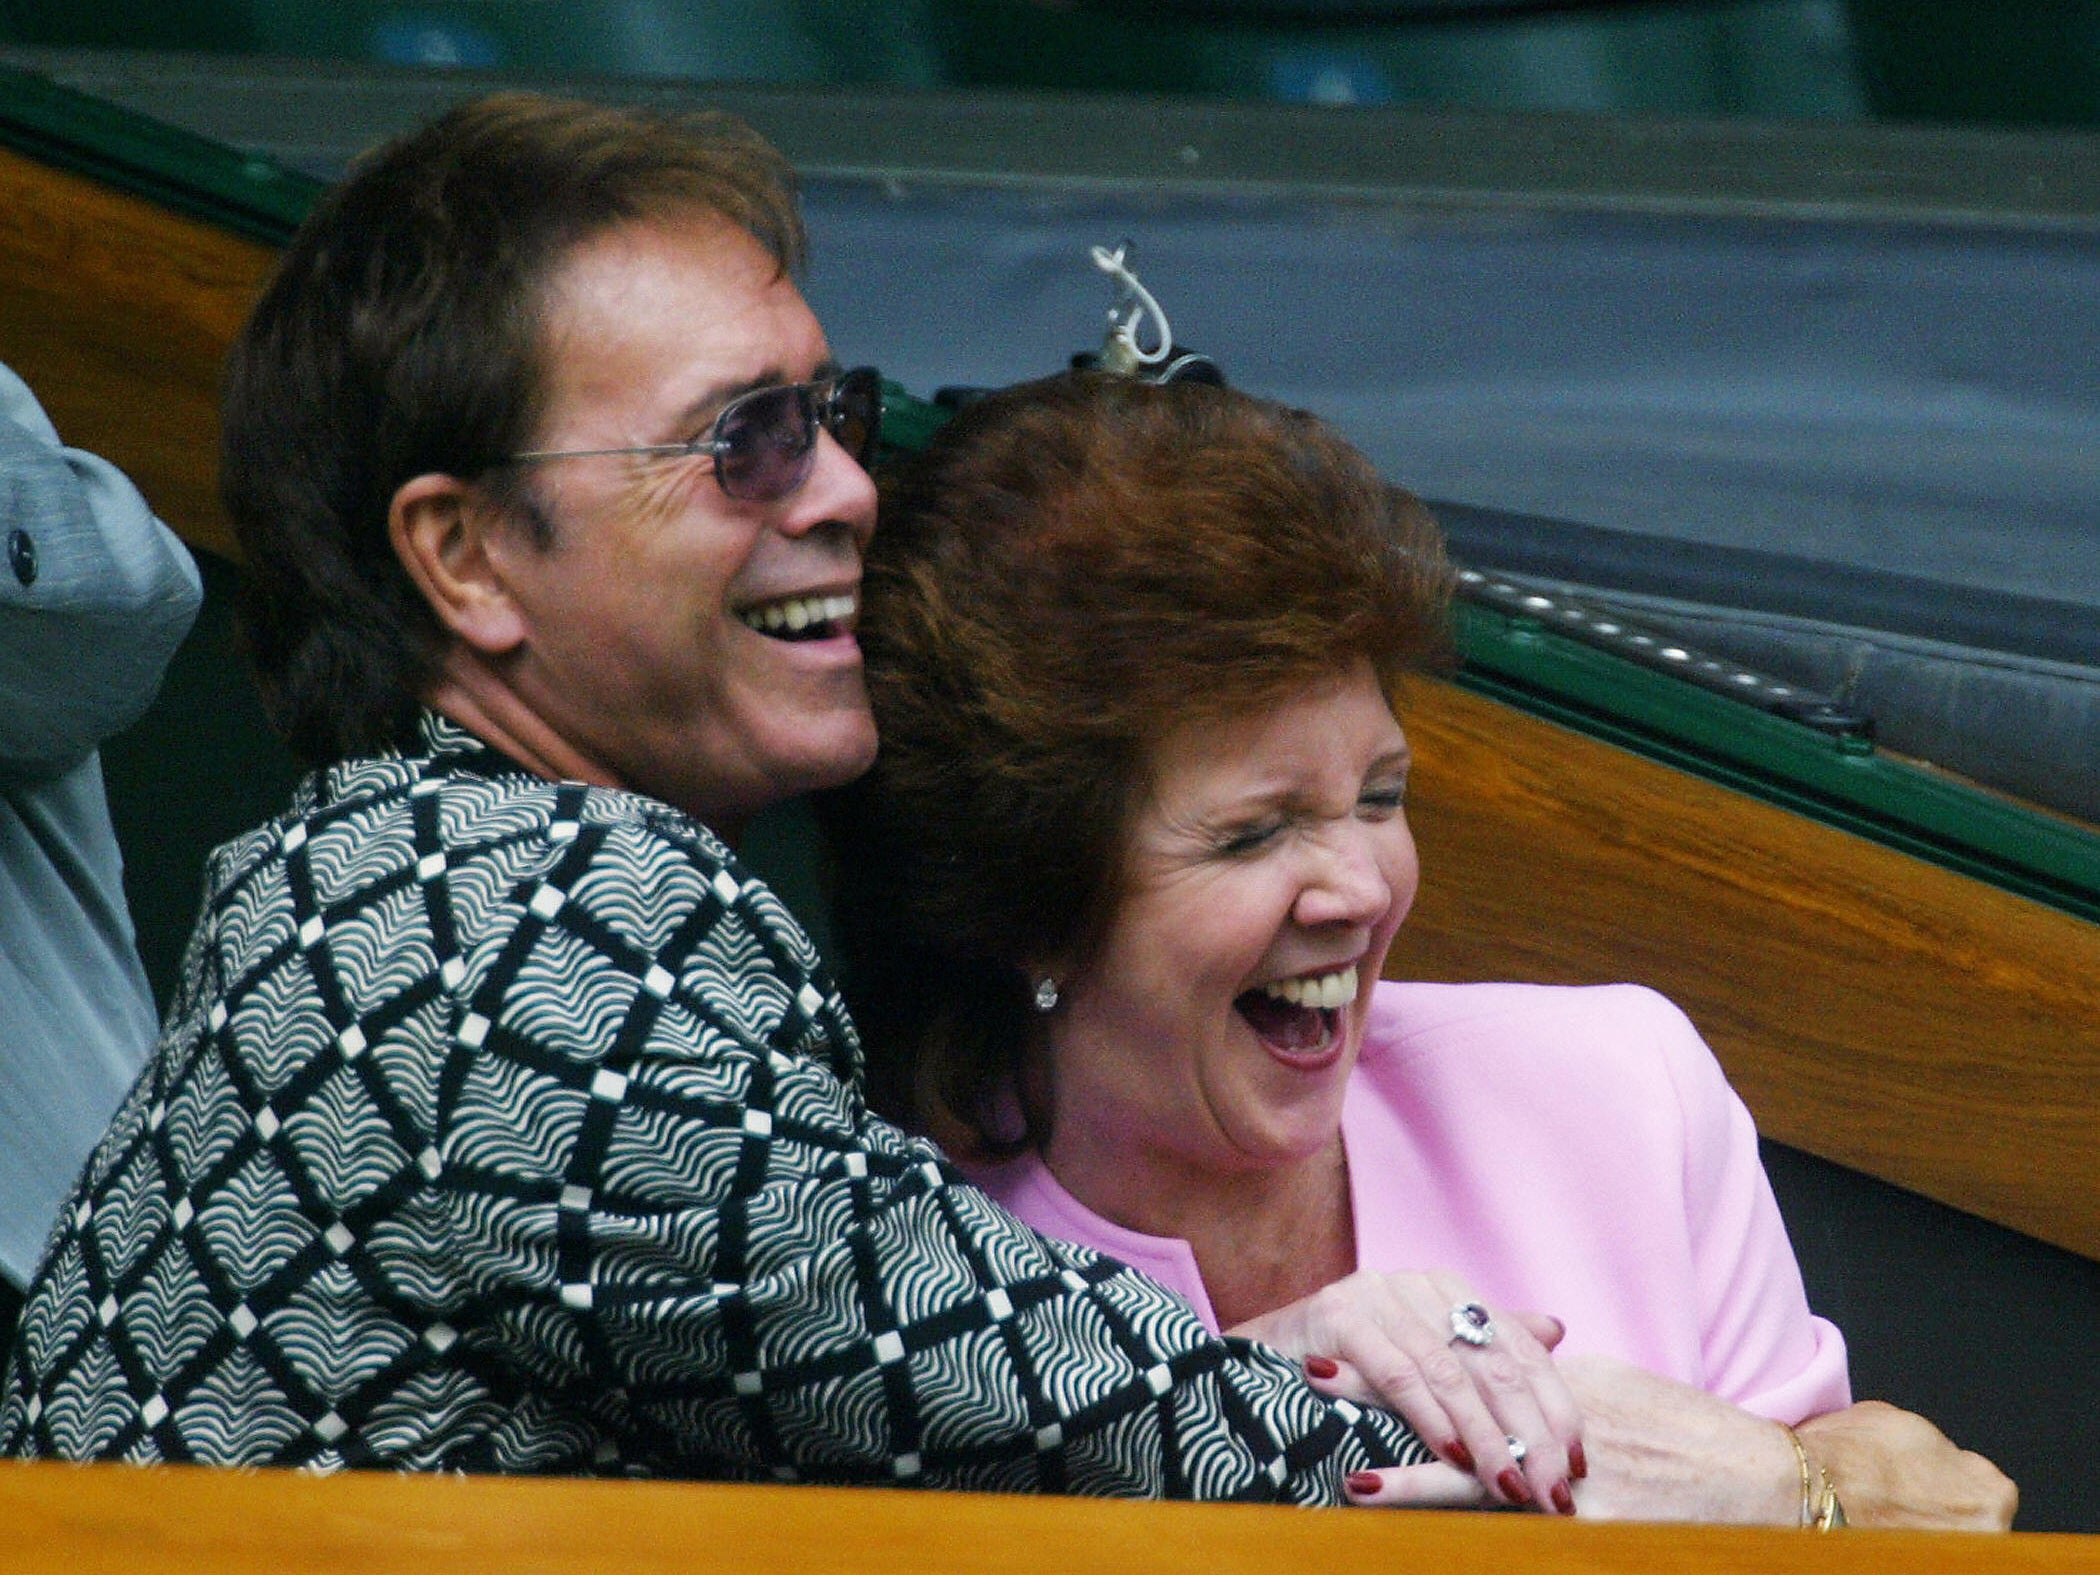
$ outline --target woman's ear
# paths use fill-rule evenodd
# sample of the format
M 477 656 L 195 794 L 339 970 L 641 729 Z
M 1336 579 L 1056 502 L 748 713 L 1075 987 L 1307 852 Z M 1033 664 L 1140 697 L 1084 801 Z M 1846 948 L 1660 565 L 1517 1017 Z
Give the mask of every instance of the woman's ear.
M 484 656 L 502 656 L 522 645 L 526 635 L 525 622 L 505 583 L 498 558 L 490 549 L 494 533 L 516 529 L 483 490 L 448 474 L 428 473 L 405 482 L 394 494 L 389 510 L 389 536 L 395 554 L 440 621 L 461 642 Z

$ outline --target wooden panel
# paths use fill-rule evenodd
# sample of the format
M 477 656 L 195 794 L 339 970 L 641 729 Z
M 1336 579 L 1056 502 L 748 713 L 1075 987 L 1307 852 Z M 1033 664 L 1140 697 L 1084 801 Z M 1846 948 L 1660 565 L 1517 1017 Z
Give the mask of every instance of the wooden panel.
M 1647 983 L 1670 995 L 1695 1018 L 1768 1135 L 2077 1251 L 2100 1258 L 2100 928 L 1443 684 L 1423 684 L 1410 696 L 1406 721 L 1418 760 L 1408 808 L 1423 854 L 1423 890 L 1387 971 L 1397 977 Z
M 217 498 L 218 393 L 222 358 L 275 259 L 272 250 L 0 149 L 0 357 L 29 382 L 67 443 L 105 455 L 131 475 L 162 517 L 196 544 L 231 557 L 231 531 Z
M 1494 1570 L 1500 1575 L 1532 1573 L 1824 1570 L 1896 1575 L 1911 1571 L 2093 1571 L 2100 1541 L 2070 1536 L 1846 1532 L 1823 1537 L 1787 1530 L 1573 1524 L 1524 1515 L 1330 1511 L 833 1489 L 356 1474 L 319 1478 L 297 1473 L 8 1463 L 0 1464 L 0 1508 L 10 1569 L 120 1575 L 274 1575 L 287 1570 L 393 1575 L 530 1570 L 542 1575 L 850 1571 L 866 1575 L 934 1575 L 938 1572 L 1192 1571 L 1215 1575 L 1292 1570 Z

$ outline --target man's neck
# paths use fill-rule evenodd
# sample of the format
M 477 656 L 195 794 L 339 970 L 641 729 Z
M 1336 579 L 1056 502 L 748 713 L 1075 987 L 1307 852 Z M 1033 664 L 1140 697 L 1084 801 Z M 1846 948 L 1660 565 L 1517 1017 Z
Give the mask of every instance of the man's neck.
M 424 694 L 424 703 L 459 724 L 510 759 L 547 779 L 616 788 L 626 787 L 611 772 L 576 749 L 517 699 L 513 692 L 476 667 L 455 664 L 442 673 Z
M 520 766 L 546 778 L 639 792 L 643 791 L 573 745 L 547 723 L 494 674 L 474 663 L 450 663 L 422 695 L 423 703 L 447 717 Z M 702 815 L 683 805 L 732 850 L 739 845 L 745 821 L 722 814 Z

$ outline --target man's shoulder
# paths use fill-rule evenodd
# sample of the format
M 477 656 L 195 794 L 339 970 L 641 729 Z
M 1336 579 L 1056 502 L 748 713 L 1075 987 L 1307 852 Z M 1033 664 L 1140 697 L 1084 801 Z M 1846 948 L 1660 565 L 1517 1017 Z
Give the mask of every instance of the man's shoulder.
M 659 881 L 671 866 L 694 870 L 705 883 L 735 864 L 731 853 L 706 828 L 668 805 L 625 791 L 544 779 L 517 767 L 489 769 L 486 761 L 465 762 L 442 755 L 383 755 L 342 760 L 307 776 L 281 814 L 217 848 L 212 857 L 210 887 L 219 892 L 296 863 L 322 903 L 375 883 L 429 880 L 473 866 L 501 867 L 517 882 L 543 877 L 584 847 L 598 881 Z
M 187 973 L 200 1011 L 215 991 L 245 1000 L 249 982 L 272 978 L 293 955 L 335 980 L 347 1006 L 363 1011 L 399 997 L 433 991 L 459 1002 L 531 963 L 531 977 L 559 975 L 572 996 L 586 976 L 662 991 L 674 980 L 769 1031 L 788 1016 L 839 1018 L 833 1037 L 850 1037 L 821 958 L 793 915 L 704 826 L 666 804 L 621 790 L 543 779 L 472 744 L 465 748 L 341 761 L 306 778 L 285 813 L 215 852 Z

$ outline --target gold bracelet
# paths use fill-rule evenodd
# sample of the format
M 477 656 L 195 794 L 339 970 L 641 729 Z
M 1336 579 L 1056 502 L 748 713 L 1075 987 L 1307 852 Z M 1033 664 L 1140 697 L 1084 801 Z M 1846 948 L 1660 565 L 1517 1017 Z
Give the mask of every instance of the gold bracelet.
M 1820 1462 L 1814 1461 L 1793 1426 L 1782 1424 L 1795 1453 L 1800 1473 L 1802 1495 L 1799 1524 L 1801 1528 L 1826 1532 L 1845 1527 L 1847 1522 L 1832 1479 Z
M 1796 1456 L 1800 1476 L 1801 1502 L 1798 1525 L 1804 1530 L 1814 1525 L 1817 1508 L 1815 1484 L 1820 1475 L 1820 1469 L 1812 1466 L 1807 1449 L 1793 1427 L 1781 1423 Z

